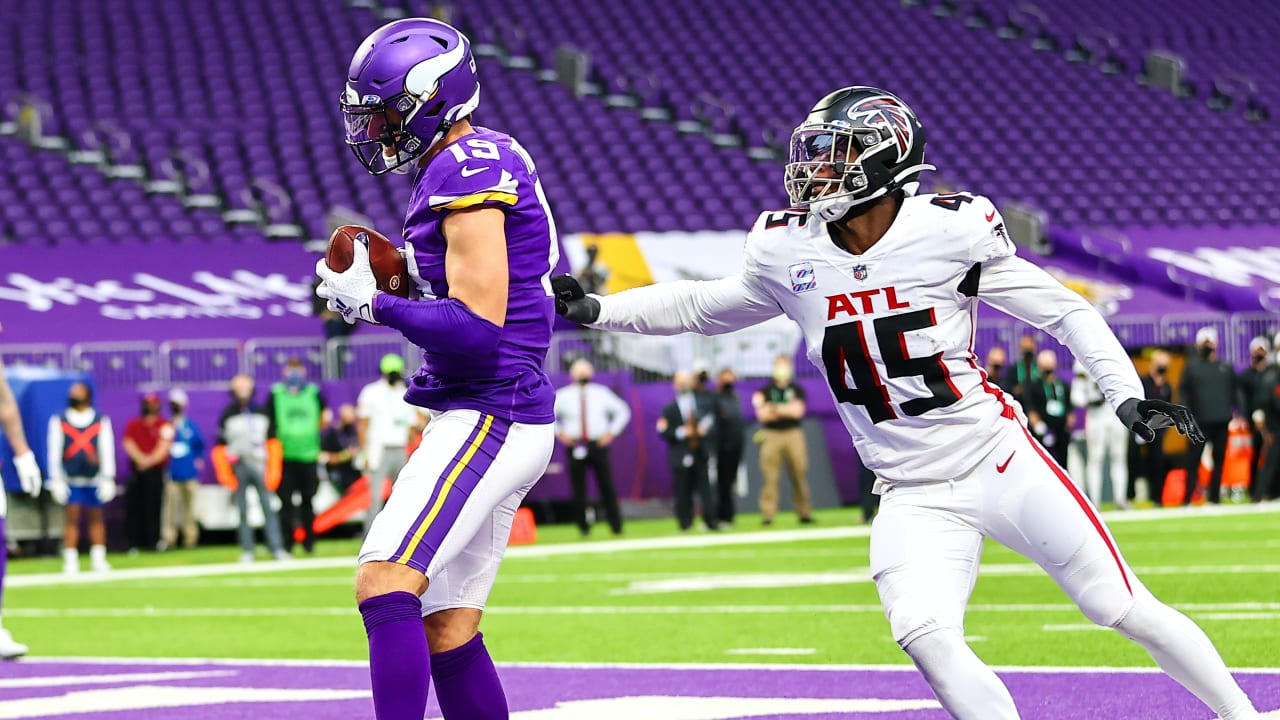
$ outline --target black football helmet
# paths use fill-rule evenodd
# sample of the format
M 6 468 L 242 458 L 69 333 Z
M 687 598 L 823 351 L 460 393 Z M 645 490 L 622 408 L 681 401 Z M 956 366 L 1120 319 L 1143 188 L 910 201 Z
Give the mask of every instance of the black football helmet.
M 853 210 L 901 189 L 909 196 L 916 192 L 920 171 L 937 169 L 924 163 L 925 133 L 914 112 L 895 95 L 873 87 L 853 86 L 833 92 L 819 101 L 793 133 L 784 184 L 793 205 L 806 207 L 824 222 L 833 222 L 846 216 Z

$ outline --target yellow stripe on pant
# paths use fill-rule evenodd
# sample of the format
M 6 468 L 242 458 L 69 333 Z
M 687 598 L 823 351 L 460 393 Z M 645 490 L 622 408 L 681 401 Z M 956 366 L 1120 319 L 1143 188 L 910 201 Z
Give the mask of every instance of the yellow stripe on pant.
M 427 515 L 414 533 L 404 552 L 396 562 L 400 564 L 407 564 L 426 533 L 443 506 L 446 499 L 456 480 L 467 467 L 479 447 L 487 436 L 494 419 L 492 415 L 485 415 L 482 427 L 460 460 L 447 475 L 444 484 L 433 505 Z

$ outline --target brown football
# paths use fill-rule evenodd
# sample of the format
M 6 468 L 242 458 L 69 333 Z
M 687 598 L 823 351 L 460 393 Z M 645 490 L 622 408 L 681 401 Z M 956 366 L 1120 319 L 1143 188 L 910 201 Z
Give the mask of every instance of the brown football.
M 395 245 L 384 236 L 369 228 L 353 225 L 346 225 L 335 229 L 329 240 L 326 253 L 326 263 L 330 268 L 341 273 L 350 267 L 354 257 L 353 242 L 364 242 L 369 250 L 369 258 L 378 290 L 409 299 L 412 293 L 412 282 L 409 277 L 405 260 Z

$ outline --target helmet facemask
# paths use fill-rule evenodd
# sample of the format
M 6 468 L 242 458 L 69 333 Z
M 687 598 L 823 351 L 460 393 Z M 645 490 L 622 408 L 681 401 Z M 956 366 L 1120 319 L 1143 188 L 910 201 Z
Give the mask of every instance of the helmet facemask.
M 895 174 L 892 169 L 898 160 L 899 149 L 896 138 L 887 128 L 850 126 L 842 121 L 806 123 L 793 132 L 784 183 L 792 204 L 807 208 L 823 222 L 834 222 L 844 217 L 854 208 L 874 201 L 900 189 L 914 191 L 919 171 L 933 168 L 929 165 L 921 164 L 901 169 Z
M 371 95 L 364 98 L 365 102 L 357 104 L 350 102 L 351 90 L 340 99 L 344 119 L 346 142 L 363 167 L 374 176 L 390 172 L 400 174 L 411 172 L 416 163 L 448 130 L 448 124 L 441 121 L 437 127 L 437 135 L 428 142 L 409 131 L 408 127 L 415 118 L 438 116 L 444 107 L 441 101 L 426 106 L 407 93 L 402 93 L 387 100 Z

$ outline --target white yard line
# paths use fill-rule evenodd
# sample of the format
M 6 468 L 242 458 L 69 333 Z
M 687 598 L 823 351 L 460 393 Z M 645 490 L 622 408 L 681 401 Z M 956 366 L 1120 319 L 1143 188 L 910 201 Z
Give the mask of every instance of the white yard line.
M 816 654 L 816 648 L 789 648 L 775 647 L 773 648 L 732 648 L 725 651 L 725 655 L 736 656 L 806 656 Z
M 625 615 L 828 614 L 882 613 L 880 604 L 811 604 L 807 605 L 759 604 L 755 605 L 616 605 L 594 606 L 499 606 L 487 608 L 486 614 L 520 616 Z M 7 608 L 4 615 L 14 618 L 176 618 L 202 617 L 293 617 L 354 616 L 357 610 L 351 606 L 284 607 L 169 607 L 144 606 L 138 607 Z M 1178 605 L 1179 609 L 1200 618 L 1215 620 L 1261 619 L 1280 619 L 1280 603 L 1201 603 Z M 966 609 L 971 613 L 1043 613 L 1056 612 L 1079 613 L 1078 607 L 1068 603 L 1052 604 L 973 604 Z M 1083 624 L 1045 625 L 1045 629 L 1091 629 L 1095 626 Z
M 498 662 L 499 667 L 519 668 L 663 670 L 676 669 L 705 670 L 775 670 L 805 672 L 837 672 L 860 671 L 891 672 L 916 672 L 914 665 L 854 664 L 721 663 L 598 663 L 576 662 Z M 98 664 L 135 666 L 196 666 L 201 665 L 267 667 L 338 667 L 367 668 L 367 661 L 351 660 L 311 660 L 254 658 L 240 659 L 218 658 L 160 658 L 71 656 L 67 657 L 27 657 L 17 662 L 24 664 Z M 1133 674 L 1155 674 L 1163 672 L 1155 666 L 1129 667 L 1103 666 L 992 666 L 995 671 L 1003 673 L 1044 673 L 1067 674 L 1102 673 Z M 1232 668 L 1232 674 L 1280 675 L 1280 668 Z
M 571 555 L 589 555 L 652 550 L 676 550 L 775 544 L 794 542 L 869 537 L 870 527 L 863 525 L 791 530 L 767 530 L 737 533 L 638 539 L 605 540 L 594 542 L 519 546 L 508 549 L 506 556 L 510 558 L 541 558 Z M 355 558 L 313 558 L 283 562 L 227 563 L 114 570 L 107 573 L 85 573 L 66 575 L 59 573 L 11 574 L 5 578 L 6 587 L 14 588 L 94 584 L 140 580 L 163 580 L 233 575 L 266 574 L 296 571 L 355 567 Z M 1122 512 L 1114 511 L 1101 513 L 1109 523 L 1151 521 L 1173 519 L 1280 513 L 1280 502 L 1249 505 L 1142 510 Z

